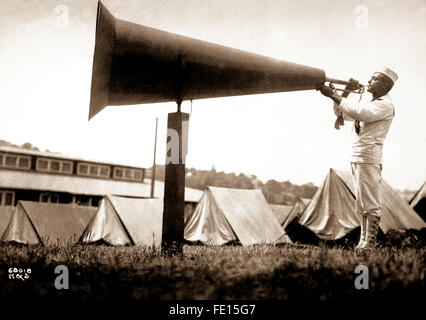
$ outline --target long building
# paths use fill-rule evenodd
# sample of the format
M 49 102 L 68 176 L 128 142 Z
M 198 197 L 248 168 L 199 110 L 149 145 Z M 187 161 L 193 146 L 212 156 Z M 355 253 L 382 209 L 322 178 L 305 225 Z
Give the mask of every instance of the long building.
M 15 206 L 19 200 L 24 200 L 57 203 L 73 203 L 81 205 L 97 206 L 101 198 L 108 194 L 119 196 L 148 198 L 151 194 L 151 179 L 147 178 L 148 170 L 144 168 L 104 162 L 100 162 L 79 158 L 71 157 L 56 153 L 42 152 L 10 147 L 0 147 L 0 206 Z M 201 197 L 202 191 L 186 188 L 185 193 L 185 203 L 194 205 Z M 155 181 L 154 197 L 162 198 L 164 193 L 164 182 Z

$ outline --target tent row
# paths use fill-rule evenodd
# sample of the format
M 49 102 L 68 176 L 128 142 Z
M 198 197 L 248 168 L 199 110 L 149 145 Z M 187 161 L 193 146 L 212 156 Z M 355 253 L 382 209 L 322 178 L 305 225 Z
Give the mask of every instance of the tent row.
M 8 213 L 9 215 L 9 220 L 6 224 L 3 218 L 0 227 L 1 237 L 0 242 L 12 242 L 33 245 L 37 244 L 50 245 L 64 245 L 78 241 L 83 231 L 91 220 L 95 215 L 98 208 L 65 204 L 48 203 L 27 201 L 19 201 L 16 208 L 9 207 Z
M 353 178 L 349 172 L 331 169 L 312 199 L 298 199 L 293 206 L 271 205 L 281 225 L 294 241 L 300 240 L 312 240 L 302 238 L 310 238 L 312 234 L 316 239 L 329 240 L 337 240 L 343 238 L 356 228 L 360 227 L 361 217 L 355 214 L 355 195 Z M 385 235 L 391 230 L 402 231 L 411 229 L 420 230 L 426 227 L 425 220 L 426 182 L 414 196 L 412 200 L 408 203 L 395 192 L 386 181 L 382 180 L 381 190 L 382 210 L 382 218 L 380 222 L 380 228 Z
M 354 184 L 352 175 L 348 172 L 330 169 L 329 173 L 311 200 L 307 205 L 299 219 L 298 223 L 315 233 L 318 238 L 325 240 L 336 240 L 342 238 L 354 229 L 360 226 L 361 221 L 361 217 L 355 214 L 355 197 Z M 426 225 L 422 218 L 411 208 L 409 204 L 398 195 L 385 180 L 382 180 L 380 192 L 382 214 L 379 226 L 385 235 L 390 230 L 401 231 L 411 229 L 419 230 L 426 227 Z
M 192 212 L 186 211 L 184 237 L 186 241 L 208 245 L 222 245 L 235 242 L 244 245 L 267 243 L 293 243 L 286 232 L 296 224 L 308 229 L 321 239 L 334 240 L 342 238 L 360 225 L 360 218 L 354 212 L 355 200 L 352 176 L 348 173 L 331 169 L 324 181 L 312 199 L 300 199 L 292 206 L 269 205 L 260 190 L 249 190 L 208 187 Z M 56 244 L 61 245 L 78 241 L 89 243 L 104 242 L 113 245 L 144 245 L 156 247 L 161 245 L 162 225 L 163 199 L 131 198 L 107 195 L 102 199 L 98 208 L 94 208 L 74 205 L 19 201 L 16 208 L 0 207 L 0 241 L 33 244 Z M 382 203 L 382 217 L 379 228 L 385 233 L 392 230 L 422 229 L 426 227 L 425 221 L 383 180 L 381 191 Z
M 102 199 L 98 208 L 94 208 L 65 204 L 56 204 L 25 201 L 19 201 L 13 212 L 10 207 L 5 214 L 1 213 L 2 217 L 0 228 L 1 236 L 0 241 L 28 244 L 63 245 L 80 241 L 86 243 L 97 243 L 102 242 L 114 245 L 143 245 L 157 247 L 161 245 L 162 227 L 163 199 L 131 198 L 107 195 Z M 187 241 L 209 245 L 221 245 L 231 242 L 238 242 L 244 245 L 250 245 L 264 243 L 291 243 L 260 190 L 240 190 L 208 187 L 193 212 L 186 213 L 184 237 Z M 6 219 L 10 221 L 5 224 Z

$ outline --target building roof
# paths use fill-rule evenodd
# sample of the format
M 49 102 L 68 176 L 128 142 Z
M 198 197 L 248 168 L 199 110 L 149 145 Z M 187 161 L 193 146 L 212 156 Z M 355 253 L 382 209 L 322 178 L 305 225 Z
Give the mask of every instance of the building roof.
M 0 152 L 5 152 L 10 153 L 27 155 L 44 157 L 49 158 L 61 159 L 78 161 L 94 163 L 101 164 L 132 168 L 145 169 L 145 168 L 130 165 L 121 163 L 114 163 L 107 161 L 103 161 L 91 159 L 80 157 L 74 157 L 55 152 L 39 151 L 20 148 L 0 146 Z
M 102 196 L 109 194 L 120 196 L 137 197 L 150 197 L 151 191 L 151 180 L 145 178 L 143 183 L 137 182 L 132 182 L 85 177 L 69 175 L 64 175 L 27 171 L 11 170 L 8 169 L 4 170 L 0 170 L 0 187 L 7 189 L 37 190 L 85 195 Z M 202 195 L 202 191 L 190 188 L 185 188 L 185 202 L 198 202 Z M 154 190 L 154 197 L 162 198 L 164 194 L 164 182 L 156 180 Z
M 150 197 L 151 191 L 151 180 L 145 178 L 143 183 L 103 179 L 70 175 L 66 175 L 29 171 L 23 171 L 11 169 L 0 169 L 0 187 L 8 189 L 41 190 L 55 192 L 64 192 L 74 194 L 104 196 L 108 194 L 120 196 L 137 197 Z M 12 147 L 8 147 L 0 146 L 0 152 L 38 156 L 61 159 L 80 161 L 142 169 L 147 169 L 123 164 L 104 162 L 64 155 L 59 153 L 45 152 Z M 204 192 L 190 188 L 185 188 L 185 202 L 198 202 Z M 164 193 L 164 182 L 156 180 L 155 182 L 154 197 L 162 198 Z

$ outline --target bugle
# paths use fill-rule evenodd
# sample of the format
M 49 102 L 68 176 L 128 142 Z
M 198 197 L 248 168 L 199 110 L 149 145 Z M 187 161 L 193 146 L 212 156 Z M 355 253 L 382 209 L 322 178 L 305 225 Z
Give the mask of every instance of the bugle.
M 368 88 L 368 85 L 362 84 L 355 80 L 351 82 L 349 81 L 337 79 L 326 77 L 324 82 L 329 82 L 329 87 L 337 91 L 345 92 L 350 93 L 355 93 L 360 94 L 364 93 L 366 88 Z M 346 88 L 344 89 L 335 87 L 334 84 L 343 85 L 347 86 L 350 84 L 354 84 L 357 86 L 352 90 L 350 90 Z

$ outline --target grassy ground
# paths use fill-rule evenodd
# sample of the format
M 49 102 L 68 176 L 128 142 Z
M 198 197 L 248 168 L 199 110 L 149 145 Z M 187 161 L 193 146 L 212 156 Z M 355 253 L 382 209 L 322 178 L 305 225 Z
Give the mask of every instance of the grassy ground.
M 0 299 L 18 297 L 60 299 L 186 299 L 190 300 L 203 299 L 237 299 L 305 301 L 338 301 L 348 299 L 355 300 L 401 298 L 408 299 L 424 297 L 424 266 L 425 248 L 397 248 L 387 247 L 374 251 L 367 260 L 357 257 L 352 249 L 286 246 L 278 247 L 265 245 L 249 247 L 233 246 L 218 247 L 184 246 L 183 257 L 165 257 L 155 250 L 142 247 L 116 247 L 84 245 L 72 245 L 64 247 L 28 247 L 0 246 Z M 367 265 L 369 272 L 369 290 L 356 290 L 354 283 L 356 277 L 355 268 L 359 264 Z M 59 275 L 53 271 L 57 265 L 66 265 L 69 270 L 69 290 L 57 290 L 54 285 L 55 278 Z M 31 268 L 31 273 L 25 281 L 18 279 L 9 279 L 9 271 L 10 267 Z

